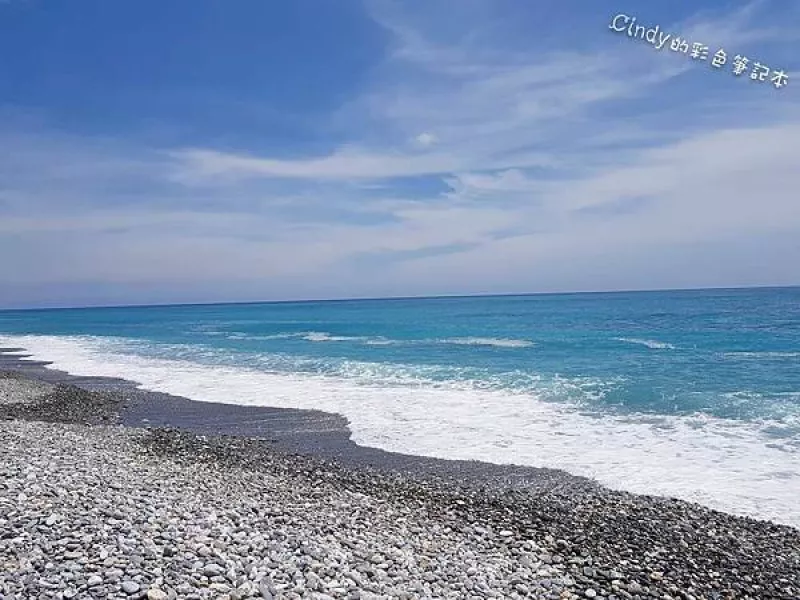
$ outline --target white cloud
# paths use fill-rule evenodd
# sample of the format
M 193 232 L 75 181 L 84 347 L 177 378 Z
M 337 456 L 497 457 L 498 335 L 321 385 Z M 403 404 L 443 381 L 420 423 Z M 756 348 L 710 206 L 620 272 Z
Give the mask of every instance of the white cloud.
M 437 142 L 437 138 L 433 133 L 427 132 L 423 132 L 416 136 L 415 140 L 417 144 L 423 147 L 431 146 Z
M 372 179 L 438 174 L 450 172 L 459 165 L 456 158 L 443 153 L 407 154 L 399 152 L 371 152 L 356 148 L 345 148 L 325 157 L 305 160 L 289 160 L 267 159 L 246 155 L 226 153 L 210 150 L 194 149 L 175 151 L 171 155 L 182 164 L 175 179 L 186 182 L 197 181 L 202 182 L 209 178 L 221 177 L 233 180 L 244 178 L 273 177 L 317 180 Z

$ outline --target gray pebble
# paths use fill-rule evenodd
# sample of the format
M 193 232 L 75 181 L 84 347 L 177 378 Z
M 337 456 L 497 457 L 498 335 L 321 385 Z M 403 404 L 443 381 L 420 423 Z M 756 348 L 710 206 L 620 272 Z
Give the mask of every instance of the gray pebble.
M 140 591 L 140 586 L 137 582 L 133 581 L 125 581 L 121 584 L 121 588 L 127 595 L 132 595 Z

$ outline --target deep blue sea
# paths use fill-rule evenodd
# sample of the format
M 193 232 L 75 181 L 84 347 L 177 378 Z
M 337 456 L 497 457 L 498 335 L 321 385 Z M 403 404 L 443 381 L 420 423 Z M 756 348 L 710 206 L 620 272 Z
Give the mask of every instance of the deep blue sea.
M 118 376 L 138 381 L 146 388 L 183 395 L 201 401 L 321 409 L 346 415 L 357 443 L 414 454 L 562 468 L 574 474 L 590 476 L 613 488 L 685 498 L 724 510 L 800 526 L 800 288 L 509 296 L 12 311 L 0 312 L 0 346 L 20 346 L 57 367 L 76 374 Z

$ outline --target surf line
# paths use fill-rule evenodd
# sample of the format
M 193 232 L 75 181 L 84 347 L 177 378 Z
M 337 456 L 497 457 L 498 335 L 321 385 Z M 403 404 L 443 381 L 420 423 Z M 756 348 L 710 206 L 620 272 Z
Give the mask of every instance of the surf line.
M 651 44 L 658 50 L 662 49 L 665 44 L 669 41 L 672 35 L 662 31 L 659 25 L 649 28 L 642 25 L 637 25 L 637 18 L 622 13 L 614 16 L 609 25 L 609 29 L 619 33 L 627 31 L 627 37 L 642 39 Z

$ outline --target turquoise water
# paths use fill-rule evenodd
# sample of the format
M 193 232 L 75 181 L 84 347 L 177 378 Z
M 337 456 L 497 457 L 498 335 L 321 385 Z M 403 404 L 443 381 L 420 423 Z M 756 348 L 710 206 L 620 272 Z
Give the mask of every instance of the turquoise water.
M 689 414 L 699 411 L 729 419 L 780 418 L 800 415 L 800 288 L 746 290 L 490 297 L 91 309 L 0 312 L 0 333 L 111 336 L 140 341 L 130 347 L 140 354 L 157 357 L 182 357 L 215 364 L 241 364 L 281 372 L 306 372 L 345 376 L 429 379 L 433 382 L 464 381 L 479 387 L 544 392 L 553 401 L 577 402 L 597 410 L 650 412 L 657 414 Z M 578 388 L 547 390 L 547 382 L 574 381 Z
M 183 394 L 202 400 L 334 410 L 348 416 L 358 442 L 412 453 L 562 467 L 618 487 L 687 497 L 736 511 L 779 519 L 800 493 L 800 288 L 376 300 L 21 311 L 0 312 L 0 345 L 20 345 L 70 371 L 122 376 L 139 381 L 146 387 Z M 767 490 L 753 500 L 759 485 Z

